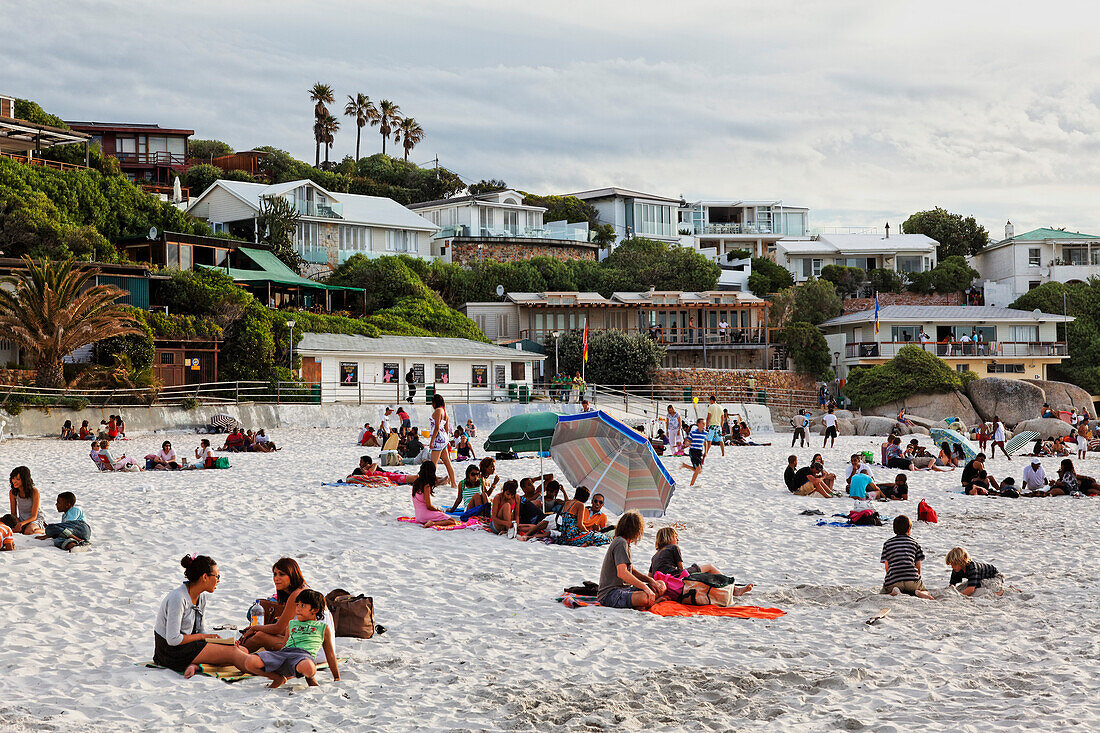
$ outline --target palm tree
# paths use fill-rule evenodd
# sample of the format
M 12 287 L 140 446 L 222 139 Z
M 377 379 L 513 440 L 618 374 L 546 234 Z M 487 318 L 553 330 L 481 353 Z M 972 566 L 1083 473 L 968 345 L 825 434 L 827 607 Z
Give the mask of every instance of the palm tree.
M 385 154 L 385 149 L 387 139 L 395 127 L 399 124 L 401 119 L 399 106 L 388 100 L 381 100 L 378 107 L 378 119 L 371 122 L 371 126 L 378 125 L 383 139 L 382 153 Z
M 92 268 L 77 270 L 75 258 L 59 262 L 46 260 L 37 263 L 28 257 L 23 257 L 26 270 L 0 279 L 0 284 L 12 286 L 0 288 L 0 333 L 23 349 L 36 363 L 36 386 L 56 388 L 64 385 L 62 358 L 77 349 L 116 336 L 143 333 L 127 308 L 115 302 L 126 293 L 113 285 L 92 285 L 98 270 Z
M 360 140 L 362 128 L 377 118 L 379 114 L 374 104 L 367 95 L 360 93 L 353 97 L 348 94 L 348 101 L 345 107 L 344 114 L 355 119 L 357 126 L 355 156 L 357 162 L 360 157 Z
M 322 140 L 318 133 L 317 123 L 324 115 L 328 114 L 328 109 L 326 105 L 334 102 L 334 89 L 329 85 L 317 81 L 309 91 L 309 96 L 310 100 L 315 102 L 315 121 L 314 132 L 316 147 L 315 167 L 318 167 L 320 163 L 320 147 Z
M 408 117 L 403 119 L 399 122 L 395 136 L 395 142 L 402 142 L 404 150 L 404 158 L 407 163 L 409 151 L 424 139 L 424 131 L 414 118 Z
M 334 137 L 340 126 L 340 122 L 337 118 L 327 112 L 318 120 L 317 124 L 320 135 L 321 142 L 325 144 L 325 163 L 327 168 L 329 161 L 329 152 L 334 142 Z

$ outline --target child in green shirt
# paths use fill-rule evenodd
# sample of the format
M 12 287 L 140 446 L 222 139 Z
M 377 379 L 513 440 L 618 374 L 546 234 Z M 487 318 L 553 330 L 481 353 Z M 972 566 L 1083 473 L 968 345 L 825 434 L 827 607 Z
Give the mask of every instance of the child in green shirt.
M 246 671 L 272 679 L 271 688 L 279 688 L 290 676 L 305 677 L 309 686 L 318 686 L 315 677 L 317 669 L 314 659 L 319 649 L 323 648 L 331 672 L 335 681 L 340 679 L 334 648 L 331 629 L 324 621 L 325 599 L 318 591 L 307 589 L 299 593 L 296 604 L 296 618 L 289 623 L 287 640 L 283 649 L 276 651 L 260 651 L 246 658 Z

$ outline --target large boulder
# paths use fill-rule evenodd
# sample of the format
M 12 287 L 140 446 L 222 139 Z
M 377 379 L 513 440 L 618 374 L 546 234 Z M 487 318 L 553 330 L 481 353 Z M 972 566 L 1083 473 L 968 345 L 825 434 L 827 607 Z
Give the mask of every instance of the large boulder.
M 869 417 L 858 418 L 854 421 L 857 434 L 861 435 L 880 436 L 886 436 L 896 427 L 902 428 L 898 432 L 901 434 L 908 434 L 908 429 L 904 426 L 899 425 L 893 418 L 877 416 L 867 416 Z
M 1063 437 L 1068 435 L 1074 431 L 1069 424 L 1059 419 L 1047 418 L 1034 418 L 1022 421 L 1016 425 L 1015 432 L 1031 431 L 1038 432 L 1041 438 L 1045 440 L 1052 440 L 1058 437 Z
M 837 419 L 837 429 L 839 435 L 851 435 L 858 434 L 856 426 L 856 421 L 860 418 L 847 418 L 841 417 Z M 821 423 L 820 417 L 816 417 L 816 422 L 812 424 L 811 431 L 818 434 L 823 434 L 826 428 Z
M 986 421 L 991 421 L 997 415 L 1008 427 L 1039 416 L 1045 399 L 1044 391 L 1039 387 L 1027 381 L 989 377 L 976 380 L 968 384 L 966 390 L 972 404 L 980 417 Z
M 901 408 L 905 408 L 907 416 L 915 416 L 931 420 L 939 421 L 949 417 L 957 417 L 967 424 L 976 423 L 979 418 L 967 396 L 961 392 L 953 391 L 945 393 L 914 394 L 902 400 L 890 402 L 875 407 L 862 409 L 863 414 L 869 416 L 873 415 L 895 417 Z
M 1030 380 L 1024 380 L 1039 387 L 1044 393 L 1046 402 L 1055 410 L 1064 410 L 1068 411 L 1075 408 L 1079 411 L 1085 408 L 1092 419 L 1097 417 L 1092 398 L 1088 391 L 1076 385 L 1063 382 L 1044 380 Z

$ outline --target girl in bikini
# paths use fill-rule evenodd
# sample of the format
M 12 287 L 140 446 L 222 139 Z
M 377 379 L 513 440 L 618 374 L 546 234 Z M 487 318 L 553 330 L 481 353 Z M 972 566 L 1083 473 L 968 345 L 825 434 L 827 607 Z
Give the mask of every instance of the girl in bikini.
M 433 412 L 429 424 L 430 435 L 429 442 L 431 462 L 437 466 L 441 459 L 447 471 L 450 486 L 457 490 L 458 487 L 450 457 L 447 433 L 448 421 L 444 397 L 436 392 L 432 400 Z

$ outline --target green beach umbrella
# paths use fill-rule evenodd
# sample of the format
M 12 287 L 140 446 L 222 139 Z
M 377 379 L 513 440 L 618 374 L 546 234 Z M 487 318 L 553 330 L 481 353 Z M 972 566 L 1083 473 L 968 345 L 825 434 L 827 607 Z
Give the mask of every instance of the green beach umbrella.
M 543 452 L 549 449 L 558 420 L 558 414 L 550 412 L 519 414 L 502 422 L 489 436 L 484 443 L 485 450 L 495 452 L 515 452 L 534 451 Z

